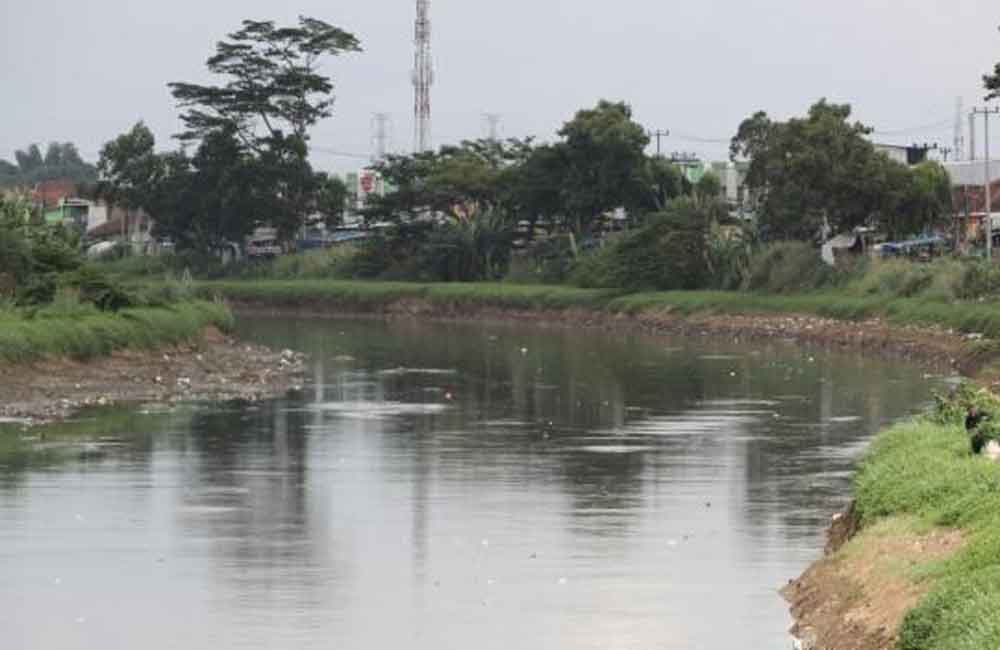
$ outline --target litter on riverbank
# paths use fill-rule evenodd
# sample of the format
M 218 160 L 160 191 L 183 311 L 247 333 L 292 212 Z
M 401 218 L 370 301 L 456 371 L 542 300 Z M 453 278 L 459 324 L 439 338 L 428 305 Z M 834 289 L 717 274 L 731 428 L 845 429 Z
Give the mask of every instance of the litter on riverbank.
M 200 336 L 185 343 L 148 350 L 125 349 L 87 361 L 48 359 L 29 364 L 0 366 L 0 420 L 15 420 L 35 424 L 65 419 L 82 408 L 123 403 L 198 401 L 209 400 L 243 400 L 254 401 L 281 394 L 301 386 L 304 368 L 303 355 L 288 350 L 276 351 L 257 345 L 242 343 L 213 327 L 207 327 Z

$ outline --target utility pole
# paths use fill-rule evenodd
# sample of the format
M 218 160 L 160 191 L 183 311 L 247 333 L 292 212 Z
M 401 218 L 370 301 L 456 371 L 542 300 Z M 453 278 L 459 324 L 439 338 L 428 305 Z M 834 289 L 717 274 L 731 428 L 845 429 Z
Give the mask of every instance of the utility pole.
M 659 130 L 659 129 L 648 133 L 650 137 L 655 137 L 656 141 L 656 155 L 659 156 L 661 155 L 661 138 L 669 137 L 670 133 L 669 130 Z
M 389 149 L 389 135 L 390 115 L 387 113 L 374 113 L 372 119 L 372 158 L 373 162 L 379 161 L 384 159 Z
M 993 108 L 973 109 L 973 115 L 979 114 L 983 114 L 984 118 L 984 152 L 985 156 L 984 175 L 985 217 L 987 238 L 986 243 L 987 261 L 992 262 L 992 217 L 991 184 L 989 140 L 989 118 L 991 114 L 1000 114 L 1000 107 Z
M 952 148 L 951 153 L 954 153 L 956 162 L 963 158 L 963 152 L 965 141 L 962 131 L 962 116 L 964 112 L 963 101 L 961 97 L 956 97 L 956 108 Z
M 969 114 L 969 155 L 968 160 L 972 161 L 976 160 L 976 150 L 975 127 L 975 121 L 976 113 L 974 111 Z

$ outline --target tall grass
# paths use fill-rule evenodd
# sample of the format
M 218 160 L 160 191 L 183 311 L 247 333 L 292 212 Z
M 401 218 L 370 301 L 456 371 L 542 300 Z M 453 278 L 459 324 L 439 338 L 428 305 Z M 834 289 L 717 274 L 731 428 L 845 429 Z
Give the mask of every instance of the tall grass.
M 627 293 L 619 290 L 581 289 L 559 285 L 528 285 L 497 283 L 429 283 L 303 280 L 270 281 L 215 281 L 195 283 L 196 290 L 204 297 L 218 296 L 241 302 L 260 302 L 288 308 L 306 308 L 336 311 L 382 311 L 393 302 L 409 299 L 425 300 L 446 307 L 505 307 L 523 309 L 558 309 L 577 308 L 631 314 L 653 311 L 668 311 L 683 315 L 695 313 L 744 314 L 798 314 L 853 321 L 879 317 L 895 324 L 934 325 L 962 332 L 977 332 L 992 338 L 1000 338 L 1000 305 L 992 302 L 965 302 L 957 304 L 920 298 L 888 298 L 880 294 L 868 294 L 840 289 L 788 294 L 705 291 Z
M 224 305 L 205 301 L 193 301 L 162 307 L 131 308 L 114 313 L 92 311 L 67 315 L 58 311 L 39 311 L 28 317 L 23 314 L 5 313 L 0 323 L 0 362 L 13 363 L 31 362 L 48 357 L 65 357 L 85 359 L 108 354 L 115 350 L 125 348 L 151 348 L 162 345 L 177 343 L 196 337 L 204 327 L 211 325 L 230 330 L 233 324 L 231 312 Z

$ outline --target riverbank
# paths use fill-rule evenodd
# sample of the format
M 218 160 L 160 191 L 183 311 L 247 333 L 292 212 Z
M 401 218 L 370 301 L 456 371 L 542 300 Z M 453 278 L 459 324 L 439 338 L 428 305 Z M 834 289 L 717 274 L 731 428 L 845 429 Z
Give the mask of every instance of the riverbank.
M 301 383 L 302 357 L 289 351 L 275 352 L 260 346 L 242 344 L 223 332 L 230 330 L 234 319 L 227 306 L 194 300 L 160 308 L 127 309 L 114 314 L 95 313 L 63 318 L 10 319 L 0 323 L 0 419 L 34 424 L 65 419 L 83 407 L 128 402 L 163 402 L 242 399 L 255 400 L 279 393 Z
M 953 370 L 990 383 L 1000 378 L 1000 372 L 992 366 L 998 349 L 988 339 L 1000 335 L 1000 306 L 989 304 L 951 305 L 911 300 L 860 299 L 847 294 L 823 293 L 784 296 L 723 292 L 677 292 L 624 294 L 619 291 L 577 289 L 557 286 L 489 284 L 424 284 L 322 281 L 203 282 L 196 284 L 202 295 L 224 298 L 240 310 L 320 316 L 373 316 L 391 318 L 524 321 L 565 326 L 632 330 L 655 334 L 716 335 L 743 340 L 781 338 L 808 344 L 859 350 L 881 356 L 919 361 L 938 370 Z
M 856 477 L 856 501 L 853 512 L 844 517 L 854 518 L 860 532 L 784 589 L 797 620 L 794 631 L 807 647 L 864 650 L 895 647 L 907 650 L 1000 648 L 1000 619 L 996 614 L 1000 605 L 1000 465 L 971 454 L 959 411 L 948 417 L 925 417 L 892 428 L 876 438 Z

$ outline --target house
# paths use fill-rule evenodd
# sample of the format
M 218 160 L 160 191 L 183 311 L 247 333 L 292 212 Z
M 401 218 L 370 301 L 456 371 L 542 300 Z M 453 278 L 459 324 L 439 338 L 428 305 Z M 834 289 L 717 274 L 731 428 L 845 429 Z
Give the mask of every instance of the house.
M 93 221 L 88 223 L 86 238 L 93 243 L 104 241 L 124 241 L 131 247 L 133 254 L 155 254 L 159 252 L 160 246 L 152 236 L 153 218 L 142 209 L 128 210 L 118 206 L 98 206 L 103 208 L 103 212 L 99 210 L 95 211 Z
M 42 208 L 43 212 L 47 209 L 59 205 L 63 200 L 73 197 L 77 195 L 77 182 L 67 179 L 57 179 L 39 182 L 31 191 L 31 199 Z

